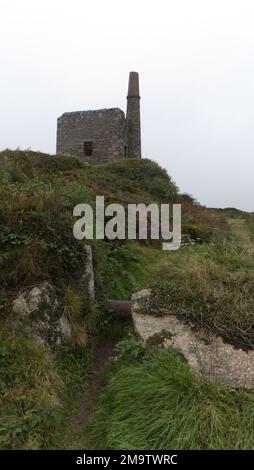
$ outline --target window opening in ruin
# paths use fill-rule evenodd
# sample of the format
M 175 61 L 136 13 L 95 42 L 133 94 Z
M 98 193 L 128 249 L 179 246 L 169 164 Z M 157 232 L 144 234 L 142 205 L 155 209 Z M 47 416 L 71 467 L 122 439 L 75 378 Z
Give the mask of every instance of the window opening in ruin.
M 84 152 L 85 156 L 87 156 L 88 157 L 93 155 L 93 142 L 89 141 L 85 141 L 84 144 Z

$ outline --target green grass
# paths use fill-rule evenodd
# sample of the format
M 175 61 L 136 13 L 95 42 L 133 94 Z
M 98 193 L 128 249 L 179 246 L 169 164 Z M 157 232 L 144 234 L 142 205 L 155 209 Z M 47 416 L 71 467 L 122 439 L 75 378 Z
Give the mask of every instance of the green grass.
M 0 321 L 0 327 L 0 442 L 0 449 L 22 449 L 27 448 L 32 449 L 48 447 L 52 445 L 54 433 L 57 427 L 57 421 L 60 417 L 61 403 L 60 399 L 63 388 L 63 382 L 57 367 L 54 355 L 51 351 L 37 342 L 35 338 L 19 325 L 15 327 L 10 321 Z
M 128 299 L 135 290 L 151 286 L 154 291 L 154 304 L 170 303 L 186 320 L 189 314 L 199 322 L 205 317 L 207 324 L 214 328 L 226 325 L 225 337 L 233 337 L 250 343 L 252 335 L 250 324 L 253 320 L 252 308 L 254 260 L 230 232 L 223 213 L 213 211 L 196 204 L 188 197 L 180 195 L 177 187 L 168 174 L 154 162 L 144 159 L 131 159 L 95 166 L 87 165 L 76 159 L 64 156 L 52 156 L 29 151 L 5 151 L 0 153 L 0 406 L 0 447 L 29 449 L 58 448 L 65 444 L 72 411 L 86 381 L 92 354 L 98 340 L 108 334 L 124 339 L 119 351 L 121 358 L 114 365 L 109 386 L 96 414 L 92 433 L 82 432 L 77 446 L 91 438 L 91 445 L 113 448 L 197 448 L 208 447 L 229 448 L 235 445 L 241 448 L 252 446 L 252 430 L 248 421 L 252 419 L 252 394 L 245 392 L 235 392 L 198 381 L 191 376 L 176 354 L 169 352 L 147 355 L 135 340 L 130 344 L 126 338 L 130 324 L 121 326 L 104 311 L 105 298 Z M 95 195 L 104 195 L 106 204 L 113 202 L 123 203 L 182 202 L 183 230 L 187 243 L 194 240 L 197 244 L 186 247 L 175 253 L 163 252 L 159 243 L 153 242 L 92 241 L 95 270 L 96 302 L 92 305 L 79 282 L 84 269 L 84 243 L 73 239 L 73 207 L 80 202 L 95 205 Z M 69 319 L 72 327 L 72 345 L 67 348 L 55 350 L 39 345 L 12 312 L 12 300 L 19 290 L 33 286 L 47 279 L 56 289 L 62 310 Z M 253 219 L 249 216 L 247 223 L 253 225 Z M 247 332 L 239 335 L 239 329 Z
M 96 411 L 90 431 L 90 448 L 103 449 L 149 450 L 192 449 L 254 449 L 253 415 L 254 411 L 254 392 L 242 391 L 234 391 L 195 377 L 190 373 L 187 366 L 173 349 L 159 352 L 144 354 L 143 358 L 133 359 L 133 354 L 113 364 L 108 385 Z M 138 349 L 136 344 L 134 351 Z
M 63 437 L 67 431 L 74 407 L 83 390 L 89 369 L 94 348 L 98 339 L 94 336 L 93 341 L 86 345 L 85 352 L 76 349 L 72 351 L 66 347 L 62 347 L 53 352 L 50 348 L 39 343 L 37 339 L 19 323 L 15 324 L 13 321 L 0 319 L 0 438 L 0 449 L 53 449 L 62 447 Z
M 75 276 L 82 273 L 85 260 L 84 255 L 84 242 L 74 240 L 72 230 L 75 219 L 72 214 L 74 206 L 79 203 L 88 203 L 94 206 L 96 195 L 105 195 L 105 203 L 116 201 L 125 204 L 133 197 L 136 203 L 143 202 L 158 201 L 171 202 L 179 199 L 178 189 L 166 172 L 155 163 L 148 160 L 121 161 L 105 165 L 93 166 L 86 165 L 74 158 L 59 156 L 51 156 L 28 151 L 7 151 L 0 152 L 1 169 L 0 179 L 0 282 L 4 290 L 11 290 L 48 279 L 62 292 Z M 138 271 L 139 259 L 130 244 L 92 242 L 96 257 L 97 250 L 97 270 L 100 286 L 108 288 L 117 263 L 127 263 L 127 269 L 123 273 L 124 277 L 133 261 Z M 115 292 L 111 286 L 112 295 L 124 294 L 123 289 L 116 280 Z M 127 276 L 128 291 L 136 281 Z
M 156 261 L 156 254 L 133 243 L 92 242 L 95 267 L 95 279 L 97 296 L 95 305 L 90 303 L 79 281 L 85 267 L 84 242 L 74 240 L 72 232 L 74 220 L 72 215 L 73 207 L 79 203 L 88 203 L 94 206 L 96 194 L 104 194 L 106 203 L 116 200 L 125 204 L 132 197 L 138 203 L 158 199 L 173 201 L 179 197 L 177 188 L 165 171 L 149 160 L 122 162 L 95 167 L 84 164 L 77 159 L 63 156 L 54 156 L 28 151 L 7 151 L 0 152 L 0 324 L 1 328 L 0 367 L 0 390 L 1 448 L 51 448 L 60 446 L 62 430 L 67 424 L 72 409 L 84 386 L 92 352 L 101 333 L 107 334 L 110 329 L 117 330 L 115 323 L 102 309 L 106 298 L 129 298 L 134 289 L 143 283 L 148 275 L 148 265 Z M 36 342 L 12 311 L 12 300 L 20 289 L 28 288 L 46 280 L 56 289 L 62 310 L 71 323 L 72 335 L 71 347 L 54 351 Z
M 243 347 L 254 347 L 254 332 L 253 328 L 254 320 L 253 302 L 254 294 L 254 257 L 233 240 L 222 244 L 205 245 L 185 248 L 173 254 L 168 254 L 164 256 L 155 268 L 154 277 L 148 285 L 152 290 L 152 295 L 144 305 L 144 309 L 148 314 L 159 315 L 165 315 L 165 311 L 193 324 L 208 328 L 226 339 Z
M 108 371 L 109 383 L 97 408 L 91 427 L 86 430 L 86 441 L 88 448 L 107 449 L 236 449 L 254 449 L 253 419 L 254 415 L 254 391 L 236 390 L 199 378 L 191 373 L 179 354 L 173 350 L 159 351 L 153 348 L 149 351 L 133 337 L 121 341 L 119 348 L 119 359 L 111 364 Z M 144 278 L 144 287 L 151 287 L 153 296 L 144 307 L 150 313 L 157 315 L 165 314 L 165 308 L 185 321 L 204 326 L 220 334 L 226 339 L 244 347 L 253 347 L 254 325 L 253 303 L 254 293 L 254 256 L 244 247 L 244 242 L 238 234 L 231 231 L 228 238 L 214 238 L 211 243 L 185 247 L 174 253 L 163 253 L 149 269 L 150 278 Z

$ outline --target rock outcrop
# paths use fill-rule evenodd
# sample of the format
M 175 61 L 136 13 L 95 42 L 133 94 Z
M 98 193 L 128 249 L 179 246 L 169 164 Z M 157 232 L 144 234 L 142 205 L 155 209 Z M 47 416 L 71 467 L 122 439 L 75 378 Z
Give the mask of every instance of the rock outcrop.
M 241 349 L 237 349 L 230 344 L 224 342 L 221 337 L 200 329 L 194 329 L 192 325 L 185 323 L 165 309 L 163 316 L 157 316 L 144 314 L 143 306 L 145 301 L 151 294 L 151 290 L 143 290 L 133 295 L 132 300 L 132 315 L 136 331 L 144 342 L 151 344 L 156 344 L 161 347 L 168 347 L 177 348 L 182 354 L 192 370 L 212 380 L 225 383 L 232 387 L 239 387 L 254 388 L 254 350 L 246 351 Z
M 86 258 L 85 267 L 85 271 L 82 277 L 82 282 L 87 290 L 89 298 L 93 302 L 95 298 L 95 286 L 94 277 L 93 256 L 92 249 L 91 245 L 86 244 L 84 248 L 85 250 Z
M 62 314 L 62 310 L 57 297 L 55 290 L 52 285 L 47 282 L 44 282 L 38 285 L 19 293 L 13 302 L 13 310 L 21 320 L 23 320 L 40 341 L 52 345 L 56 344 L 58 345 L 66 341 L 69 341 L 71 337 L 71 327 L 67 318 Z

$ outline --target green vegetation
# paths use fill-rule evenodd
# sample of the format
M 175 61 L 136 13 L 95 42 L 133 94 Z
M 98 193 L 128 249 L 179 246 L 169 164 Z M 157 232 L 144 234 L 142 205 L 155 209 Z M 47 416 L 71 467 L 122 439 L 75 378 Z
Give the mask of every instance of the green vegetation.
M 206 246 L 192 248 L 188 248 L 169 257 L 166 257 L 156 270 L 155 275 L 155 280 L 150 284 L 152 288 L 152 297 L 146 302 L 145 311 L 154 315 L 165 315 L 165 306 L 170 313 L 175 315 L 184 321 L 208 328 L 221 335 L 227 340 L 243 347 L 254 347 L 254 313 L 253 309 L 254 287 L 254 258 L 239 246 L 230 242 L 222 247 L 219 245 L 210 247 Z
M 36 342 L 23 328 L 15 328 L 11 321 L 1 322 L 0 335 L 0 429 L 0 448 L 16 448 L 24 447 L 31 449 L 50 447 L 52 443 L 52 439 L 60 416 L 60 399 L 63 383 L 55 362 L 52 352 Z
M 92 424 L 85 434 L 89 436 L 87 445 L 94 448 L 119 449 L 254 449 L 253 421 L 254 405 L 254 391 L 236 390 L 209 382 L 190 373 L 180 354 L 174 350 L 160 351 L 161 334 L 151 339 L 146 348 L 133 337 L 119 344 L 119 359 L 110 366 L 107 372 L 109 383 L 96 411 Z M 196 323 L 223 335 L 226 340 L 245 348 L 253 348 L 253 335 L 254 261 L 253 252 L 249 250 L 249 216 L 245 218 L 242 213 L 242 218 L 236 217 L 244 231 L 232 231 L 236 226 L 230 222 L 228 238 L 221 239 L 221 234 L 210 243 L 189 245 L 174 253 L 166 253 L 153 268 L 153 276 L 146 284 L 153 292 L 151 298 L 144 306 L 149 314 L 160 315 L 165 314 L 165 307 L 186 322 Z
M 110 329 L 111 318 L 103 310 L 105 297 L 129 298 L 131 294 L 148 276 L 147 266 L 156 261 L 158 250 L 143 254 L 143 247 L 135 243 L 115 242 L 93 242 L 93 249 L 96 277 L 97 303 L 92 305 L 81 286 L 79 280 L 84 270 L 85 259 L 84 242 L 74 241 L 72 231 L 74 220 L 72 213 L 74 205 L 78 203 L 90 203 L 93 207 L 96 194 L 104 194 L 106 202 L 117 200 L 125 204 L 132 196 L 138 202 L 153 201 L 156 197 L 171 201 L 178 199 L 178 190 L 165 171 L 154 163 L 147 160 L 142 161 L 122 162 L 95 167 L 86 165 L 76 159 L 68 157 L 54 157 L 29 151 L 5 151 L 0 154 L 0 330 L 1 334 L 0 365 L 0 448 L 53 448 L 58 446 L 61 439 L 58 429 L 64 428 L 62 421 L 68 414 L 66 410 L 72 410 L 76 399 L 83 389 L 88 372 L 91 357 L 99 336 Z M 71 324 L 72 336 L 71 344 L 67 347 L 49 348 L 40 344 L 26 329 L 24 321 L 12 312 L 12 301 L 20 289 L 29 288 L 45 280 L 51 283 L 57 291 L 60 307 Z
M 107 388 L 100 402 L 89 430 L 91 448 L 106 449 L 168 449 L 249 449 L 254 447 L 253 415 L 254 411 L 254 393 L 249 391 L 234 391 L 196 378 L 189 372 L 188 368 L 176 351 L 170 350 L 155 352 L 149 352 L 143 351 L 143 359 L 140 358 L 140 346 L 133 344 L 133 339 L 131 345 L 133 352 L 120 358 L 117 364 L 112 364 Z
M 153 291 L 153 298 L 146 306 L 148 311 L 158 314 L 165 303 L 180 318 L 220 332 L 226 340 L 253 348 L 253 321 L 254 257 L 251 249 L 254 230 L 254 216 L 231 209 L 224 211 L 208 209 L 200 205 L 189 195 L 181 195 L 175 184 L 163 169 L 154 162 L 144 159 L 124 160 L 103 165 L 91 166 L 66 156 L 51 156 L 28 151 L 7 151 L 0 154 L 0 448 L 47 449 L 68 447 L 69 430 L 73 411 L 89 377 L 92 359 L 97 343 L 107 337 L 122 339 L 117 348 L 118 359 L 111 364 L 108 371 L 109 383 L 96 411 L 92 425 L 78 430 L 71 443 L 73 447 L 142 449 L 181 448 L 253 448 L 253 393 L 245 391 L 234 391 L 205 382 L 192 376 L 176 351 L 157 351 L 161 341 L 160 335 L 154 338 L 149 351 L 134 337 L 127 336 L 131 325 L 114 321 L 104 309 L 105 298 L 128 299 L 136 289 L 150 287 Z M 182 202 L 183 246 L 178 252 L 163 252 L 159 241 L 91 241 L 95 268 L 96 302 L 90 301 L 80 282 L 85 263 L 84 242 L 74 240 L 72 231 L 74 221 L 72 210 L 77 203 L 88 203 L 94 206 L 96 195 L 104 195 L 106 204 L 113 202 L 127 203 Z M 71 327 L 71 342 L 67 345 L 49 347 L 41 344 L 12 309 L 12 302 L 19 291 L 36 285 L 47 280 L 56 290 L 61 310 L 69 320 Z

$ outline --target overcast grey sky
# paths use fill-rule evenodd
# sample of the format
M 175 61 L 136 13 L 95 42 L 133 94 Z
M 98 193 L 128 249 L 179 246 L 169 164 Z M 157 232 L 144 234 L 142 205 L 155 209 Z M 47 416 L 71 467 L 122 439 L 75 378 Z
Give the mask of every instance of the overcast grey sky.
M 56 118 L 64 112 L 109 107 L 119 107 L 125 110 L 128 74 L 131 69 L 140 73 L 143 155 L 157 161 L 168 170 L 182 191 L 195 195 L 200 202 L 209 206 L 234 206 L 246 210 L 254 210 L 253 190 L 254 158 L 254 4 L 253 0 L 58 0 L 0 0 L 0 82 L 0 148 L 30 148 L 51 153 L 55 153 Z

